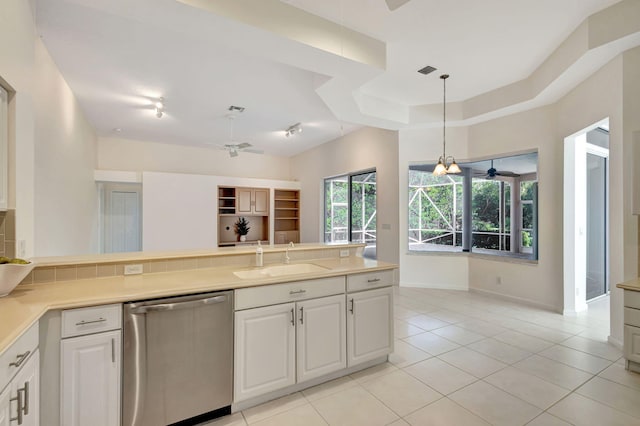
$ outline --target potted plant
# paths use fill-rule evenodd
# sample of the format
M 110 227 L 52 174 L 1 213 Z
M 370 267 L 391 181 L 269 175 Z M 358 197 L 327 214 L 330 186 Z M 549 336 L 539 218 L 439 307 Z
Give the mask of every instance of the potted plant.
M 238 240 L 242 242 L 246 241 L 246 236 L 250 230 L 249 221 L 247 220 L 243 217 L 239 217 L 237 221 L 235 222 L 234 227 L 235 232 L 238 236 Z

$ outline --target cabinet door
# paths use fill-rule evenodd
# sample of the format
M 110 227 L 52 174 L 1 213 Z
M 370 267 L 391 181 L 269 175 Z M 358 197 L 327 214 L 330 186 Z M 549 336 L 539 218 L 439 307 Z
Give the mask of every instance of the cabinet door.
M 10 396 L 11 386 L 7 386 L 4 391 L 0 392 L 0 426 L 10 426 L 11 409 L 13 408 L 15 414 L 15 409 L 16 405 L 15 402 L 12 404 L 10 404 Z
M 347 332 L 348 366 L 352 366 L 370 360 L 389 354 L 393 351 L 392 287 L 347 294 Z
M 269 215 L 269 189 L 254 189 L 254 208 L 253 212 L 256 214 Z
M 300 382 L 324 375 L 341 369 L 346 368 L 346 321 L 345 298 L 344 294 L 300 302 L 296 303 L 298 320 L 297 329 L 297 381 Z
M 625 325 L 624 328 L 624 356 L 627 360 L 637 362 L 635 363 L 640 363 L 640 327 Z
M 120 424 L 121 330 L 71 338 L 62 340 L 61 347 L 61 424 L 67 426 L 115 426 Z
M 31 356 L 26 364 L 21 368 L 12 381 L 11 388 L 11 394 L 15 396 L 20 392 L 22 396 L 22 405 L 21 409 L 22 421 L 21 426 L 39 426 L 39 408 L 39 352 L 37 349 Z M 18 424 L 18 422 L 12 422 L 11 424 Z
M 236 214 L 252 214 L 252 190 L 249 188 L 236 188 Z
M 290 303 L 251 309 L 235 312 L 234 390 L 234 402 L 244 400 L 286 387 L 295 383 L 295 303 Z

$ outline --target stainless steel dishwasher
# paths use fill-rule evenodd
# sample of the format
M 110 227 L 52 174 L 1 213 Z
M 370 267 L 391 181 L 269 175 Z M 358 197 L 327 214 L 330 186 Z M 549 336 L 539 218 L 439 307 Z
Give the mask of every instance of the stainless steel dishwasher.
M 126 303 L 124 309 L 123 379 L 122 426 L 153 426 L 179 424 L 183 425 L 194 424 L 229 413 L 232 400 L 233 374 L 233 291 L 221 292 Z

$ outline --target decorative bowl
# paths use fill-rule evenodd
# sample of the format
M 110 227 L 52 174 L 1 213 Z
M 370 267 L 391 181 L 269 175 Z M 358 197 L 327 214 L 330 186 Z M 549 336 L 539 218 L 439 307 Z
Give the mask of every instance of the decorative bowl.
M 31 272 L 36 264 L 32 262 L 27 264 L 0 264 L 0 297 L 3 297 L 7 295 Z

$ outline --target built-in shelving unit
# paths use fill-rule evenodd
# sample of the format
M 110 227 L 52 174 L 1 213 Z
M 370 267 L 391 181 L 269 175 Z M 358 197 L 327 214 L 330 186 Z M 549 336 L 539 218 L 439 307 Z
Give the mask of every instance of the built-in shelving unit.
M 269 190 L 265 188 L 226 187 L 220 186 L 218 190 L 218 247 L 254 244 L 259 240 L 268 245 L 269 239 Z M 234 231 L 234 225 L 240 217 L 244 217 L 249 223 L 250 229 L 245 241 L 240 241 Z
M 236 188 L 232 187 L 218 187 L 218 215 L 236 215 Z
M 276 244 L 285 244 L 291 242 L 298 243 L 300 240 L 299 236 L 300 214 L 299 190 L 292 190 L 274 189 L 274 239 Z

